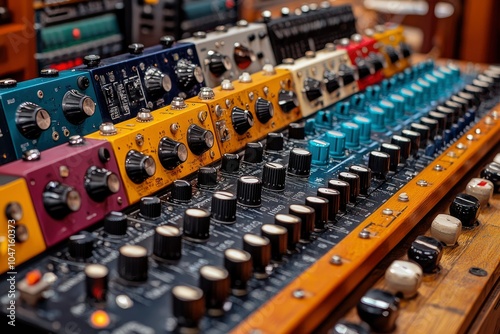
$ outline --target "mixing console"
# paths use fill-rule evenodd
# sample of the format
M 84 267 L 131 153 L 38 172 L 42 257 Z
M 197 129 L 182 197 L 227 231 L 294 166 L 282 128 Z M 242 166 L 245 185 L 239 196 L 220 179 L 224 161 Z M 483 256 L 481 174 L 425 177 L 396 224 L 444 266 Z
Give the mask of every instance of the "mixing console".
M 88 74 L 74 71 L 59 71 L 51 69 L 41 70 L 41 77 L 19 83 L 11 79 L 0 80 L 0 165 L 19 159 L 27 152 L 32 149 L 45 150 L 68 142 L 71 135 L 85 135 L 96 131 L 102 122 L 100 107 L 95 103 L 96 97 L 90 85 L 91 81 Z
M 458 175 L 465 173 L 468 165 L 489 150 L 500 137 L 497 113 L 486 116 L 498 99 L 488 99 L 496 80 L 474 82 L 475 73 L 460 74 L 455 67 L 434 67 L 433 63 L 424 63 L 409 69 L 404 75 L 351 97 L 351 103 L 343 102 L 344 108 L 327 108 L 280 133 L 268 134 L 266 140 L 228 148 L 219 162 L 199 168 L 198 173 L 176 180 L 155 197 L 153 188 L 135 196 L 149 195 L 140 199 L 138 208 L 108 213 L 103 222 L 90 230 L 78 232 L 67 240 L 26 264 L 19 272 L 17 317 L 36 327 L 57 332 L 69 325 L 84 331 L 107 328 L 116 333 L 136 331 L 141 333 L 199 329 L 206 333 L 273 331 L 273 322 L 264 320 L 269 313 L 285 331 L 311 331 L 336 299 L 318 307 L 332 293 L 347 294 L 341 288 L 347 285 L 352 287 L 363 277 L 346 279 L 354 268 L 365 273 L 371 268 L 344 245 L 354 238 L 373 250 L 363 255 L 383 252 L 380 245 L 394 245 L 398 239 L 391 231 L 408 230 L 418 221 L 408 222 L 408 215 L 415 216 L 429 198 L 435 203 L 445 190 L 435 190 L 435 185 L 445 188 Z M 132 150 L 138 154 L 136 131 L 123 142 L 109 137 L 120 162 Z M 209 120 L 206 109 L 188 101 L 192 115 L 177 119 Z M 138 120 L 159 120 L 168 109 L 139 114 Z M 126 171 L 127 161 L 119 163 L 123 179 L 145 174 Z M 416 201 L 408 188 L 415 185 L 427 195 Z M 340 276 L 314 275 L 319 265 L 325 274 L 338 267 Z M 425 78 L 430 89 L 412 89 L 413 84 Z M 174 170 L 183 165 L 181 155 L 174 155 L 176 162 L 168 166 Z M 402 101 L 379 106 L 379 101 L 388 100 L 396 94 Z M 283 302 L 296 305 L 294 317 L 289 316 Z M 314 308 L 319 313 L 312 322 L 303 320 Z M 218 89 L 201 92 L 224 102 L 228 97 L 215 98 Z M 146 127 L 144 139 L 159 131 Z M 125 131 L 124 123 L 113 126 L 120 134 Z M 171 109 L 187 103 L 176 99 Z M 185 145 L 195 154 L 188 135 Z M 241 100 L 249 95 L 236 88 Z M 405 103 L 415 107 L 405 113 Z M 307 284 L 313 278 L 322 284 Z M 278 69 L 276 75 L 290 75 Z M 133 128 L 149 123 L 136 122 Z M 249 77 L 257 79 L 263 72 Z

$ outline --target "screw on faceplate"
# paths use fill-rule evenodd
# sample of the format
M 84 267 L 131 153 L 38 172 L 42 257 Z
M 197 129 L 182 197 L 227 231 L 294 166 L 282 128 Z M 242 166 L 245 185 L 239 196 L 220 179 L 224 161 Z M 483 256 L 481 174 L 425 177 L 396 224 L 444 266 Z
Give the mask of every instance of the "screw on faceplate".
M 398 200 L 402 202 L 407 202 L 409 201 L 409 197 L 407 193 L 402 193 L 398 196 Z
M 382 214 L 390 216 L 393 215 L 393 210 L 388 208 L 384 209 L 383 208 Z
M 473 275 L 481 277 L 484 277 L 488 275 L 487 271 L 481 268 L 476 267 L 472 267 L 469 269 L 469 273 L 471 273 Z
M 343 262 L 342 258 L 338 255 L 335 255 L 331 257 L 330 262 L 331 264 L 338 265 L 342 265 L 343 263 Z
M 416 183 L 417 185 L 422 187 L 426 187 L 428 186 L 428 182 L 425 180 L 421 180 L 423 179 L 419 180 Z
M 301 299 L 305 297 L 305 292 L 301 289 L 297 289 L 292 292 L 292 296 L 297 299 Z
M 359 233 L 359 237 L 363 239 L 369 239 L 370 237 L 370 232 L 368 230 L 364 229 Z
M 434 166 L 433 170 L 438 171 L 442 171 L 446 169 L 442 166 L 438 164 L 435 166 Z

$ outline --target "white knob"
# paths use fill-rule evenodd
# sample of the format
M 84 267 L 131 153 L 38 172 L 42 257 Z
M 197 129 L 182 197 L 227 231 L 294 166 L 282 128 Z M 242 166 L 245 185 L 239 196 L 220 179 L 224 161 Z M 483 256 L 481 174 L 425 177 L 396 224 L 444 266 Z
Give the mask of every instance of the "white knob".
M 462 225 L 461 221 L 457 218 L 447 214 L 438 214 L 434 219 L 431 225 L 431 235 L 436 239 L 448 246 L 452 246 L 456 244 L 458 237 L 461 233 Z
M 400 260 L 394 260 L 385 273 L 385 280 L 388 289 L 395 293 L 401 293 L 404 299 L 411 298 L 415 296 L 422 282 L 423 272 L 422 268 L 417 263 Z
M 494 187 L 493 183 L 491 181 L 481 178 L 474 178 L 469 181 L 466 187 L 466 193 L 475 197 L 479 200 L 482 208 L 486 208 L 489 201 L 493 195 Z

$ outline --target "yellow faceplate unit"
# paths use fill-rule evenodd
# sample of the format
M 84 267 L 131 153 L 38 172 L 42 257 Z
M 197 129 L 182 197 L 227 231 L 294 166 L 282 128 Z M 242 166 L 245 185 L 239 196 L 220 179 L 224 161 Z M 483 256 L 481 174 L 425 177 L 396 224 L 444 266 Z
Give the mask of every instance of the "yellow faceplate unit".
M 376 26 L 375 29 L 367 29 L 366 34 L 376 39 L 380 44 L 379 49 L 384 56 L 386 61 L 386 66 L 383 71 L 385 77 L 388 78 L 410 66 L 409 55 L 409 48 L 405 41 L 404 32 L 403 28 L 400 25 L 393 24 Z M 397 55 L 398 60 L 395 59 Z

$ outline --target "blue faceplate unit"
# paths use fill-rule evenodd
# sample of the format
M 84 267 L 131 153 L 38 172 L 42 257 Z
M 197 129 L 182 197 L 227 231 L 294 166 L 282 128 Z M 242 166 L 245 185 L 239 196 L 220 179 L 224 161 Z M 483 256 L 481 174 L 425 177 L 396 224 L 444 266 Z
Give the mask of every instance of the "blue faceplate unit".
M 17 83 L 13 80 L 8 79 L 0 81 L 0 165 L 19 159 L 23 156 L 23 152 L 33 149 L 42 151 L 68 142 L 69 138 L 74 135 L 86 135 L 97 131 L 102 122 L 101 113 L 95 102 L 96 97 L 90 83 L 90 78 L 88 73 L 77 71 L 66 71 L 60 72 L 50 69 L 42 71 L 42 77 Z
M 87 70 L 90 74 L 102 113 L 103 120 L 118 123 L 136 116 L 143 107 L 152 111 L 170 104 L 174 97 L 180 96 L 186 98 L 195 96 L 205 84 L 198 56 L 193 43 L 184 43 L 174 44 L 164 41 L 164 46 L 160 45 L 144 49 L 141 44 L 133 44 L 129 46 L 130 53 L 100 60 L 95 56 L 88 56 L 84 58 L 85 66 L 78 67 L 78 70 Z

